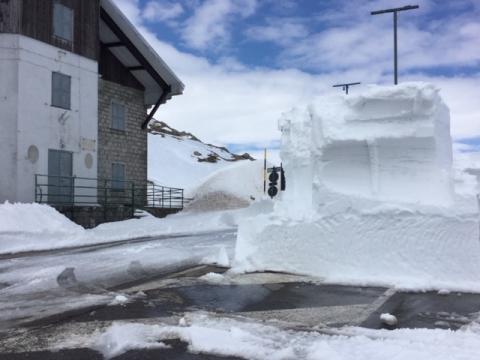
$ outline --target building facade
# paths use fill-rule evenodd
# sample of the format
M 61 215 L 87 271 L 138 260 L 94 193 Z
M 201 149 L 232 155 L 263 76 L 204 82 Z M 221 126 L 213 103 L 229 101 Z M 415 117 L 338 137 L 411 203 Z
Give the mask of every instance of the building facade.
M 172 71 L 125 17 L 111 0 L 1 0 L 0 5 L 0 166 L 0 201 L 29 202 L 47 199 L 51 203 L 73 203 L 94 204 L 102 201 L 97 196 L 103 183 L 120 191 L 128 181 L 147 183 L 147 124 L 159 106 L 175 95 L 182 94 L 184 86 Z

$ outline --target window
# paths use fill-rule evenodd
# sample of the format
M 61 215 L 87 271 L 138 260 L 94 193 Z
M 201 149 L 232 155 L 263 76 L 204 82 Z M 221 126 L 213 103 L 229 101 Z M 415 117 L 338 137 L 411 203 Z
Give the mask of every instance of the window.
M 70 109 L 71 103 L 70 105 L 71 91 L 71 80 L 70 76 L 62 74 L 57 72 L 52 72 L 52 106 L 59 107 L 65 109 Z
M 53 35 L 69 42 L 73 42 L 73 10 L 68 7 L 63 5 L 59 3 L 54 3 L 53 26 Z
M 112 189 L 115 190 L 124 190 L 125 186 L 125 165 L 121 163 L 113 163 L 112 166 Z
M 125 126 L 126 110 L 124 105 L 115 102 L 111 102 L 111 125 L 113 129 L 121 130 L 125 131 Z

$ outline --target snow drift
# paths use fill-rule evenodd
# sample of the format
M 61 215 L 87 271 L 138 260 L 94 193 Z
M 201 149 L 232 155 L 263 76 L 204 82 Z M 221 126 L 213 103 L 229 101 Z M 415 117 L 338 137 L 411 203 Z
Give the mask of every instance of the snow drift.
M 307 274 L 324 277 L 327 281 L 384 284 L 393 284 L 400 287 L 480 289 L 480 254 L 478 204 L 472 187 L 458 187 L 452 168 L 452 147 L 449 126 L 449 111 L 433 85 L 419 83 L 408 83 L 393 87 L 372 87 L 363 94 L 320 98 L 306 109 L 295 109 L 281 117 L 282 145 L 281 154 L 287 177 L 287 190 L 272 212 L 258 217 L 240 225 L 236 249 L 235 267 L 241 271 L 272 270 Z
M 186 196 L 192 198 L 192 202 L 187 205 L 186 210 L 203 211 L 212 210 L 231 209 L 247 207 L 254 201 L 263 197 L 263 162 L 257 161 L 243 161 L 218 170 L 209 176 L 197 187 L 188 192 Z

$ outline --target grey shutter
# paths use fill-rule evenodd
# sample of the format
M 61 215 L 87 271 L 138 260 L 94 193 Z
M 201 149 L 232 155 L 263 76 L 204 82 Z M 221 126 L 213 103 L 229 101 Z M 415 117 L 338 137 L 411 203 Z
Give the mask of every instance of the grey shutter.
M 72 42 L 73 40 L 73 10 L 59 3 L 54 3 L 54 12 L 53 21 L 54 35 L 62 39 Z
M 111 106 L 112 122 L 112 128 L 120 130 L 125 130 L 125 107 L 124 105 L 113 102 L 112 102 Z
M 60 82 L 59 74 L 54 72 L 53 74 L 52 72 L 52 105 L 55 106 L 60 106 L 61 102 L 60 95 L 60 86 L 59 82 Z
M 72 190 L 73 183 L 72 172 L 73 168 L 72 153 L 65 151 L 50 149 L 48 153 L 48 199 L 49 203 L 57 203 L 61 204 L 70 203 L 73 201 L 72 195 L 73 196 Z
M 52 106 L 60 107 L 66 109 L 71 109 L 71 80 L 70 76 L 62 74 L 57 72 L 52 72 Z
M 63 75 L 62 78 L 62 103 L 66 109 L 70 109 L 71 103 L 70 105 L 71 97 L 71 79 L 69 76 Z
M 124 189 L 125 173 L 125 165 L 123 164 L 117 163 L 113 163 L 112 166 L 112 188 L 117 190 Z

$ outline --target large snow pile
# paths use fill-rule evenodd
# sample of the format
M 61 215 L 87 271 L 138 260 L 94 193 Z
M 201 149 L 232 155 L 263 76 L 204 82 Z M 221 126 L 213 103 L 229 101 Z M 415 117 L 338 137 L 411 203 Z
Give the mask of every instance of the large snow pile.
M 49 236 L 53 235 L 64 236 L 70 236 L 79 234 L 83 231 L 82 227 L 74 223 L 50 206 L 41 204 L 23 204 L 21 203 L 13 204 L 6 202 L 0 205 L 0 233 L 7 237 L 15 234 L 20 235 L 25 234 L 25 241 L 30 241 L 34 242 L 39 240 L 35 236 L 40 236 L 44 235 Z
M 253 201 L 257 200 L 263 196 L 263 163 L 259 161 L 238 162 L 215 172 L 205 179 L 202 184 L 188 192 L 186 196 L 194 199 L 187 205 L 186 210 L 194 210 L 198 211 L 228 209 L 240 208 L 249 206 Z
M 328 97 L 319 99 L 306 109 L 297 109 L 284 115 L 279 123 L 282 133 L 282 156 L 287 178 L 287 190 L 273 212 L 259 216 L 240 225 L 236 249 L 236 268 L 241 271 L 272 270 L 309 274 L 322 277 L 328 281 L 385 284 L 414 288 L 456 288 L 480 290 L 480 253 L 478 208 L 475 189 L 454 178 L 452 167 L 452 156 L 448 109 L 433 86 L 421 83 L 410 83 L 392 87 L 373 87 L 361 95 Z
M 148 137 L 148 175 L 149 179 L 161 185 L 180 188 L 188 190 L 198 186 L 202 180 L 218 170 L 236 163 L 250 162 L 251 158 L 248 154 L 238 155 L 230 153 L 227 149 L 204 143 L 193 135 L 189 133 L 176 130 L 161 122 L 155 121 L 151 125 Z

